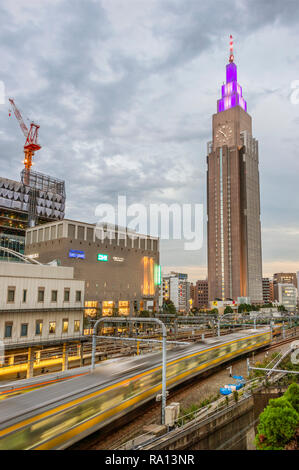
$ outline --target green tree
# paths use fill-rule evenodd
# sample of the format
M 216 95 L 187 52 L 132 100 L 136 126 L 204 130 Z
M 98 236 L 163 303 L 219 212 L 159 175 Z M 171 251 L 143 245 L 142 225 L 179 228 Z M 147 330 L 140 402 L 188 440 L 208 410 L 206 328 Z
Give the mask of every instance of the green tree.
M 278 311 L 286 312 L 287 310 L 284 305 L 279 305 L 278 307 Z
M 176 308 L 174 304 L 171 300 L 166 300 L 163 305 L 163 313 L 166 313 L 174 315 L 178 314 Z
M 206 312 L 209 314 L 218 314 L 218 310 L 219 309 L 215 308 Z
M 139 317 L 141 317 L 146 318 L 151 316 L 150 312 L 146 310 L 143 310 L 139 312 Z
M 284 395 L 284 396 L 291 404 L 297 412 L 298 414 L 299 412 L 299 388 L 298 384 L 294 383 L 290 385 Z
M 255 439 L 257 449 L 262 450 L 283 450 L 285 446 L 293 437 L 296 431 L 296 429 L 299 423 L 299 415 L 289 401 L 284 396 L 279 398 L 269 400 L 269 404 L 261 414 L 259 424 L 257 428 L 258 432 Z
M 238 307 L 238 313 L 242 313 L 246 311 L 246 304 L 240 304 Z
M 251 305 L 251 310 L 254 311 L 259 311 L 260 310 L 260 306 L 258 305 Z
M 233 309 L 229 306 L 226 306 L 224 310 L 224 314 L 231 313 L 233 313 Z

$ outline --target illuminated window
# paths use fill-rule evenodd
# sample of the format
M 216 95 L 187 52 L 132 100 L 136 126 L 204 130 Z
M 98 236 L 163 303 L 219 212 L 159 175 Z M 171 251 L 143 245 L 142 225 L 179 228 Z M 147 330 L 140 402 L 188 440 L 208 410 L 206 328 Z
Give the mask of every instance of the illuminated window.
M 69 322 L 68 319 L 63 319 L 62 322 L 62 333 L 67 333 L 68 331 L 68 326 Z
M 56 330 L 56 322 L 54 321 L 50 322 L 49 323 L 49 334 L 55 334 Z
M 146 257 L 143 257 L 143 268 L 144 272 L 143 281 L 143 295 L 149 296 L 147 295 L 153 296 L 155 292 L 154 281 L 154 259 L 149 257 L 144 256 Z
M 111 316 L 113 315 L 114 303 L 113 301 L 103 301 L 102 306 L 102 316 Z
M 74 332 L 79 332 L 80 330 L 80 320 L 75 320 L 74 323 Z
M 36 325 L 35 334 L 37 335 L 41 335 L 42 333 L 43 325 L 43 321 L 41 320 L 36 320 Z
M 89 316 L 93 317 L 96 316 L 98 305 L 98 301 L 85 301 L 85 316 Z M 89 308 L 86 308 L 87 307 Z
M 130 313 L 130 306 L 129 301 L 119 301 L 118 306 L 119 304 L 119 315 L 129 315 Z

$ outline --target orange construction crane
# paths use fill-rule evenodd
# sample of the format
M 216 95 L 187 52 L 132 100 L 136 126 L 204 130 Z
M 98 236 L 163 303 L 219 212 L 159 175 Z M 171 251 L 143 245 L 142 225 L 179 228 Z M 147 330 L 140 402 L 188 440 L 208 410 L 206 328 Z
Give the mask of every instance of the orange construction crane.
M 26 179 L 29 183 L 29 177 L 30 169 L 32 165 L 32 159 L 35 152 L 42 148 L 37 142 L 38 138 L 38 131 L 40 126 L 32 122 L 31 122 L 29 131 L 23 120 L 22 116 L 20 112 L 16 106 L 14 100 L 10 97 L 9 101 L 11 104 L 15 115 L 19 123 L 24 135 L 26 139 L 24 147 L 24 151 L 25 157 L 23 162 L 25 166 L 25 174 L 27 175 Z M 9 117 L 11 114 L 9 111 Z

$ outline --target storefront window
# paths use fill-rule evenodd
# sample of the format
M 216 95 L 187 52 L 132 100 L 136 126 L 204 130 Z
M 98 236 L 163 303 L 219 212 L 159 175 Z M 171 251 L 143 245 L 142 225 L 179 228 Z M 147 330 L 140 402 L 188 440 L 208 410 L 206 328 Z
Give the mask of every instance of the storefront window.
M 102 306 L 102 316 L 112 316 L 113 314 L 114 305 L 114 301 L 103 301 Z

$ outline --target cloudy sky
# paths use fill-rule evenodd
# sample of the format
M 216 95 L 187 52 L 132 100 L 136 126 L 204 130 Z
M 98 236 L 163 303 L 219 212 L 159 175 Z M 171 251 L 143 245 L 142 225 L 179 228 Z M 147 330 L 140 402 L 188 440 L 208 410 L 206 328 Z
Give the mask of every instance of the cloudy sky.
M 25 119 L 32 119 L 40 124 L 40 142 L 43 148 L 36 155 L 34 169 L 66 180 L 67 202 L 66 217 L 89 222 L 97 222 L 96 206 L 103 203 L 117 204 L 118 194 L 127 196 L 128 203 L 203 204 L 206 213 L 206 144 L 211 138 L 211 120 L 225 75 L 225 66 L 227 62 L 229 34 L 234 36 L 238 77 L 253 120 L 253 135 L 259 140 L 263 253 L 263 274 L 268 275 L 278 271 L 299 270 L 299 182 L 299 104 L 292 104 L 292 82 L 299 80 L 299 6 L 296 0 L 147 0 L 0 0 L 0 77 L 6 89 L 6 104 L 0 106 L 0 176 L 18 180 L 22 165 L 23 136 L 14 115 L 9 119 L 7 98 L 13 96 Z M 184 251 L 183 241 L 161 241 L 161 263 L 165 272 L 170 268 L 187 272 L 192 281 L 206 276 L 206 230 L 202 250 Z

